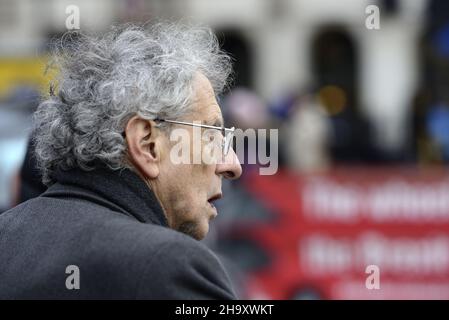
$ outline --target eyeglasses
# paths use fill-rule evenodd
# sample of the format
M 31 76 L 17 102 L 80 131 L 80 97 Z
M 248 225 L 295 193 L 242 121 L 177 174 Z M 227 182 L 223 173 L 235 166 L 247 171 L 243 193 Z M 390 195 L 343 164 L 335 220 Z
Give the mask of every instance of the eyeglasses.
M 194 123 L 179 121 L 163 119 L 158 119 L 153 120 L 155 121 L 164 122 L 183 125 L 187 125 L 191 126 L 217 130 L 221 131 L 223 136 L 222 147 L 222 152 L 225 157 L 229 152 L 230 148 L 231 147 L 235 129 L 235 127 L 229 128 L 214 126 L 209 125 L 205 125 Z

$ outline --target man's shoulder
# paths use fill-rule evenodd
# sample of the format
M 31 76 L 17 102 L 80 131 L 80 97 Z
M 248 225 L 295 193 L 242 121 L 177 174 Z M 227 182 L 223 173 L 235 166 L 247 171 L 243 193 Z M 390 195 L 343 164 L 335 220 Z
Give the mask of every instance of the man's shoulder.
M 142 223 L 125 219 L 105 221 L 104 235 L 113 239 L 114 246 L 110 245 L 103 250 L 116 251 L 126 251 L 130 259 L 134 259 L 148 266 L 152 266 L 161 270 L 168 270 L 172 268 L 177 268 L 181 264 L 194 264 L 198 263 L 203 266 L 211 265 L 214 269 L 220 264 L 215 254 L 203 243 L 175 230 L 157 225 Z
M 99 243 L 102 239 L 110 244 L 116 242 L 125 246 L 132 242 L 134 249 L 164 246 L 164 247 L 179 246 L 206 249 L 204 245 L 188 236 L 167 227 L 149 223 L 144 223 L 129 215 L 95 203 L 73 199 L 66 199 L 39 197 L 27 201 L 5 212 L 0 215 L 0 222 L 5 228 L 11 225 L 18 227 L 30 228 L 36 232 L 43 228 L 50 227 L 53 232 L 66 235 L 70 233 L 83 233 L 85 237 L 90 234 L 95 238 L 90 240 L 91 244 Z M 112 250 L 118 246 L 110 246 Z
M 178 299 L 235 299 L 235 294 L 233 291 L 230 280 L 222 264 L 216 255 L 206 246 L 202 243 L 186 235 L 169 229 L 160 230 L 159 236 L 156 238 L 157 246 L 157 250 L 153 251 L 153 255 L 148 259 L 145 265 L 145 270 L 141 276 L 142 284 L 137 291 L 137 298 Z M 155 296 L 152 290 L 153 287 L 160 288 Z M 153 284 L 150 286 L 145 286 L 149 283 Z
M 78 265 L 83 278 L 85 297 L 108 297 L 109 293 L 115 297 L 134 297 L 148 299 L 230 299 L 235 298 L 227 275 L 217 256 L 202 243 L 173 229 L 153 224 L 141 222 L 124 214 L 99 206 L 94 209 L 93 204 L 80 202 L 40 198 L 31 200 L 0 216 L 0 231 L 7 231 L 0 242 L 0 247 L 6 250 L 0 255 L 10 259 L 19 253 L 23 256 L 10 271 L 11 282 L 19 276 L 16 271 L 24 268 L 20 261 L 34 261 L 36 256 L 40 257 L 39 262 L 45 272 L 40 277 L 44 279 L 53 279 L 55 275 L 64 276 L 65 267 L 70 264 Z M 14 239 L 14 243 L 9 242 L 7 238 Z M 39 239 L 37 243 L 31 239 Z
M 97 232 L 98 237 L 102 235 L 110 238 L 113 242 L 117 242 L 122 247 L 135 250 L 138 254 L 150 251 L 164 251 L 167 253 L 163 256 L 172 256 L 168 253 L 181 251 L 184 252 L 206 252 L 212 254 L 208 248 L 203 243 L 170 228 L 150 223 L 143 223 L 127 217 L 116 216 L 102 222 L 102 226 Z M 110 250 L 114 249 L 111 245 Z
M 116 270 L 122 270 L 126 269 L 128 274 L 135 273 L 129 277 L 135 278 L 138 283 L 135 293 L 137 298 L 148 299 L 234 299 L 235 295 L 231 286 L 229 277 L 217 256 L 203 243 L 175 230 L 157 225 L 142 223 L 129 219 L 117 218 L 106 221 L 96 235 L 96 243 L 91 249 L 90 256 L 99 258 L 90 262 L 98 265 L 107 265 Z

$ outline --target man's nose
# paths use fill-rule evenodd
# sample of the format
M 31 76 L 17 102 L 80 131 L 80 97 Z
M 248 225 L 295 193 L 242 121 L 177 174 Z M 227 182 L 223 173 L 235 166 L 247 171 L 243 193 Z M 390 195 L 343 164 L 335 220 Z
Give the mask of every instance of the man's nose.
M 224 178 L 232 180 L 237 179 L 241 176 L 242 172 L 242 168 L 238 158 L 236 154 L 232 148 L 231 148 L 226 156 L 224 156 L 223 161 L 219 162 L 216 167 L 216 171 L 217 175 L 222 175 Z

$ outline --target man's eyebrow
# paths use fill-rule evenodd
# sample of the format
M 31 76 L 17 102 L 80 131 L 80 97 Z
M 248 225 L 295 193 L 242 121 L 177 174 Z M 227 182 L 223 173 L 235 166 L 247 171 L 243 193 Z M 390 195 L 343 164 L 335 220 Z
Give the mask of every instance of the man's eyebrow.
M 223 119 L 221 118 L 216 118 L 211 125 L 214 126 L 219 127 L 223 127 L 224 125 Z

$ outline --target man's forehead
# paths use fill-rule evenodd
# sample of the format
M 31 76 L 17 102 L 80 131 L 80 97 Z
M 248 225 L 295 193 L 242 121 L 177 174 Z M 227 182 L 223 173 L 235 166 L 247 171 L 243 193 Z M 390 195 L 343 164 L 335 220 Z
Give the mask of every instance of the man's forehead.
M 223 118 L 221 110 L 219 106 L 213 89 L 208 79 L 202 74 L 198 73 L 195 79 L 194 87 L 193 112 L 193 120 L 206 122 L 211 125 L 223 126 Z
M 221 115 L 217 117 L 216 117 L 209 122 L 211 125 L 219 127 L 223 127 L 224 125 L 223 117 Z
M 198 117 L 198 119 L 193 119 L 195 120 L 204 122 L 206 124 L 221 127 L 224 125 L 223 117 L 220 108 L 217 103 L 213 105 L 205 106 L 206 107 L 202 108 L 201 112 L 197 112 L 194 117 Z

